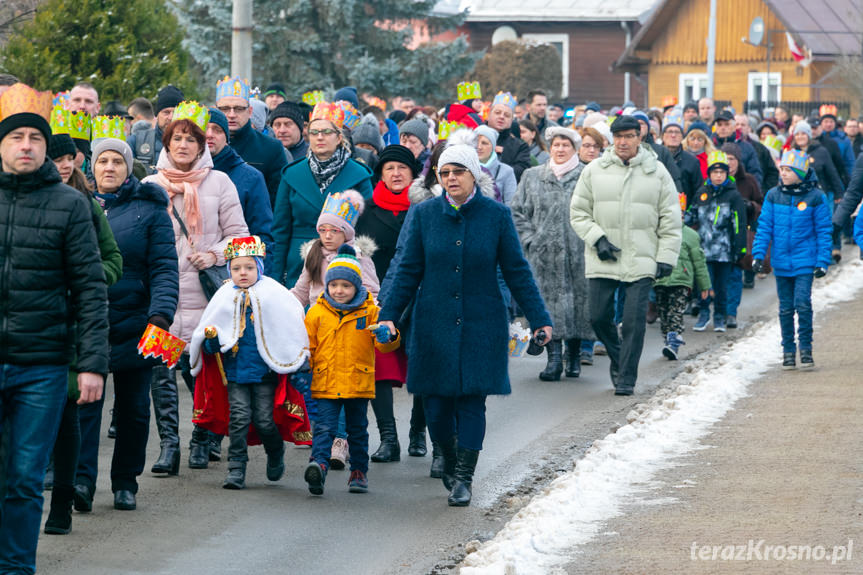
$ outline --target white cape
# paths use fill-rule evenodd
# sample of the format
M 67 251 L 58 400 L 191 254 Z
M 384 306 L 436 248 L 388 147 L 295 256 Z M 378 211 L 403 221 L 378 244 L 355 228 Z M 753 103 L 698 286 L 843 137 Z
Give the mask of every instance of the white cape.
M 263 361 L 276 373 L 287 374 L 297 372 L 309 356 L 308 334 L 305 327 L 303 307 L 293 294 L 278 282 L 266 276 L 248 289 L 254 322 L 247 322 L 246 329 L 254 328 L 258 352 Z M 241 316 L 243 312 L 243 291 L 235 288 L 233 282 L 227 281 L 214 295 L 204 312 L 191 340 L 190 353 L 191 373 L 195 377 L 203 367 L 200 358 L 202 344 L 205 338 L 205 328 L 211 326 L 217 329 L 220 348 L 223 353 L 228 352 L 238 342 Z

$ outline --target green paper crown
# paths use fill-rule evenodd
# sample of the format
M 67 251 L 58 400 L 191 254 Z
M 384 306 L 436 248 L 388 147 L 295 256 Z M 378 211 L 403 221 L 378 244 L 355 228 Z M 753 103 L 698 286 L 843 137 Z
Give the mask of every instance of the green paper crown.
M 458 130 L 458 129 L 467 128 L 467 126 L 461 123 L 453 121 L 452 122 L 444 120 L 439 123 L 438 130 L 438 136 L 439 140 L 447 140 L 451 134 Z
M 203 131 L 205 131 L 209 122 L 210 116 L 209 110 L 205 107 L 201 106 L 198 102 L 192 101 L 183 101 L 175 107 L 172 118 L 172 121 L 187 119 L 191 121 Z
M 92 136 L 93 140 L 100 138 L 113 138 L 126 141 L 125 124 L 125 119 L 118 116 L 108 117 L 110 116 L 96 116 L 92 122 Z
M 325 101 L 324 91 L 318 90 L 314 91 L 307 92 L 302 95 L 302 101 L 307 104 L 314 107 L 317 104 Z
M 480 83 L 477 81 L 473 82 L 462 82 L 458 84 L 457 89 L 458 100 L 461 102 L 471 99 L 482 99 Z
M 89 115 L 83 111 L 75 113 L 67 110 L 61 104 L 55 106 L 52 110 L 49 121 L 52 134 L 67 134 L 73 138 L 85 140 L 90 140 L 92 131 L 92 123 Z

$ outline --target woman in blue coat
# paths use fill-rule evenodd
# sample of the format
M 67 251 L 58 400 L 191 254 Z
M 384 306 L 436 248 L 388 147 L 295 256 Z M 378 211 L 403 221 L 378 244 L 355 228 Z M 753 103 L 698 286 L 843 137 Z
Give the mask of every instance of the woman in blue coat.
M 93 145 L 93 169 L 96 185 L 95 197 L 102 205 L 123 257 L 123 273 L 119 281 L 108 289 L 111 357 L 110 369 L 113 374 L 115 399 L 114 407 L 117 432 L 111 469 L 111 479 L 115 509 L 131 510 L 136 508 L 137 478 L 144 468 L 149 431 L 151 370 L 158 360 L 141 358 L 137 350 L 137 344 L 149 322 L 167 331 L 172 323 L 178 300 L 179 280 L 177 255 L 172 224 L 167 212 L 168 198 L 164 190 L 156 184 L 143 184 L 132 175 L 132 150 L 122 139 L 102 138 Z M 95 486 L 99 435 L 97 426 L 95 436 L 82 438 L 88 445 L 82 452 L 79 467 L 79 480 L 83 470 L 90 470 L 92 477 L 87 477 Z
M 303 262 L 300 249 L 303 244 L 318 237 L 316 225 L 327 195 L 353 189 L 357 191 L 368 201 L 372 196 L 371 173 L 366 167 L 350 158 L 350 147 L 342 132 L 344 113 L 339 105 L 323 102 L 315 106 L 309 125 L 310 148 L 308 157 L 294 162 L 283 169 L 281 182 L 275 202 L 273 234 L 274 244 L 272 248 L 270 275 L 289 288 L 294 285 L 302 272 Z
M 440 443 L 444 454 L 443 484 L 450 492 L 447 503 L 452 506 L 466 506 L 470 503 L 472 479 L 485 431 L 485 396 L 509 394 L 508 359 L 509 324 L 507 308 L 498 283 L 498 269 L 537 335 L 543 331 L 547 341 L 551 339 L 551 320 L 524 257 L 509 209 L 478 192 L 477 184 L 483 174 L 475 148 L 457 143 L 446 148 L 438 161 L 438 177 L 445 192 L 438 197 L 415 206 L 401 233 L 406 235 L 404 248 L 379 320 L 395 334 L 394 324 L 415 296 L 408 350 L 408 390 L 424 396 L 428 427 L 433 441 Z

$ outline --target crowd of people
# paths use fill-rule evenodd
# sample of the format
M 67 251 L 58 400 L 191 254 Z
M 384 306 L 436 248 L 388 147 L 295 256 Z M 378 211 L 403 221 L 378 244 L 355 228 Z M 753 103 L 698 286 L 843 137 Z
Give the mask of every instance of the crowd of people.
M 777 279 L 783 368 L 813 367 L 812 282 L 841 260 L 842 237 L 863 239 L 863 218 L 851 224 L 863 194 L 863 135 L 853 117 L 843 123 L 830 105 L 805 119 L 777 107 L 770 118 L 716 109 L 712 99 L 642 111 L 629 102 L 606 109 L 593 101 L 564 112 L 537 89 L 518 99 L 505 91 L 484 102 L 478 83 L 461 83 L 455 100 L 441 109 L 401 97 L 387 101 L 345 86 L 328 98 L 317 90 L 294 102 L 280 83 L 257 93 L 240 77 L 219 80 L 212 107 L 188 100 L 174 85 L 161 88 L 155 98 L 102 104 L 96 86 L 82 81 L 59 95 L 39 91 L 0 75 L 0 299 L 2 306 L 0 573 L 34 573 L 44 487 L 52 492 L 45 534 L 70 533 L 73 510 L 91 512 L 96 494 L 102 416 L 110 416 L 109 436 L 114 439 L 110 476 L 115 510 L 136 510 L 139 476 L 144 472 L 152 406 L 161 447 L 150 473 L 177 476 L 181 467 L 179 374 L 195 401 L 187 467 L 201 470 L 226 457 L 225 489 L 244 489 L 249 445 L 264 444 L 267 480 L 283 478 L 286 441 L 312 447 L 303 478 L 312 494 L 323 495 L 330 471 L 349 467 L 348 490 L 357 494 L 369 490 L 369 463 L 398 462 L 403 454 L 396 429 L 393 390 L 406 385 L 413 397 L 407 453 L 418 458 L 431 453 L 430 476 L 442 479 L 450 506 L 467 506 L 486 429 L 486 397 L 511 393 L 508 360 L 514 322 L 527 321 L 536 351 L 546 351 L 541 381 L 579 378 L 597 354 L 608 354 L 614 394 L 634 394 L 647 325 L 659 320 L 664 342 L 659 352 L 673 362 L 681 354 L 686 313 L 695 316 L 694 331 L 735 329 L 743 293 L 772 272 Z M 140 354 L 139 339 L 152 328 L 186 347 L 175 363 Z M 367 410 L 372 403 L 380 445 L 370 454 Z M 107 413 L 103 393 L 109 372 L 115 385 Z

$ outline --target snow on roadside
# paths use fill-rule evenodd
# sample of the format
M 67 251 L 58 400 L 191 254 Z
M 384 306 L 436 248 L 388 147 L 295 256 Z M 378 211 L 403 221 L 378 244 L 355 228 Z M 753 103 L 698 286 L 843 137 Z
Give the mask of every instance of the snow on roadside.
M 679 376 L 680 385 L 661 390 L 646 403 L 638 405 L 627 417 L 629 423 L 603 439 L 596 441 L 570 472 L 556 479 L 516 514 L 498 534 L 464 559 L 459 571 L 461 575 L 521 575 L 546 574 L 571 561 L 573 548 L 590 540 L 598 533 L 606 521 L 623 513 L 622 506 L 647 489 L 647 484 L 658 471 L 674 466 L 676 458 L 699 447 L 699 441 L 747 392 L 747 387 L 769 369 L 776 366 L 780 356 L 778 319 L 772 319 L 739 340 L 704 358 L 697 359 L 695 376 L 685 373 Z M 816 312 L 853 298 L 863 283 L 863 262 L 857 260 L 839 268 L 823 282 L 817 281 L 813 291 L 813 306 Z M 766 353 L 766 361 L 757 361 L 759 353 Z

